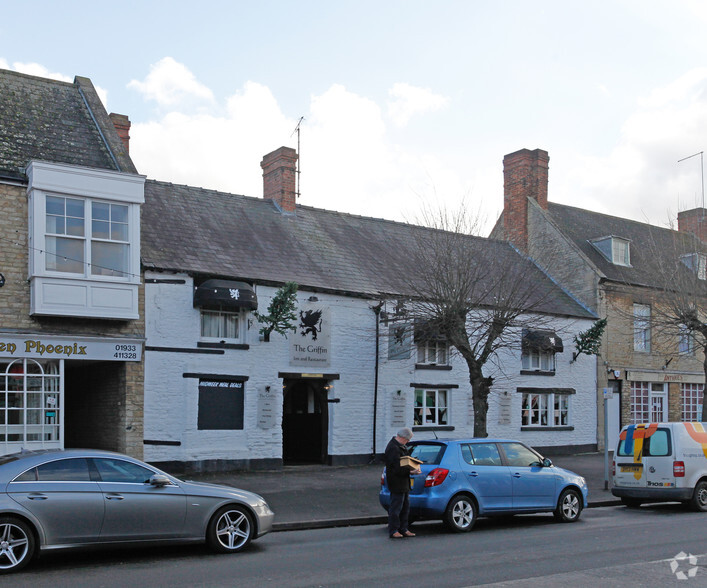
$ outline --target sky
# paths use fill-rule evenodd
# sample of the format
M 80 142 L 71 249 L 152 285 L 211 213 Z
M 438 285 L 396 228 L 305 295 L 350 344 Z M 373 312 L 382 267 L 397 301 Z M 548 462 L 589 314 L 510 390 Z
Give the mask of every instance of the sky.
M 426 0 L 297 0 L 160 1 L 0 0 L 0 68 L 68 81 L 77 75 L 91 78 L 109 112 L 126 114 L 132 122 L 130 152 L 139 172 L 152 179 L 262 197 L 262 156 L 282 146 L 295 147 L 300 155 L 300 204 L 401 221 L 418 222 L 423 208 L 455 208 L 463 204 L 480 216 L 482 233 L 487 234 L 503 207 L 503 156 L 521 149 L 545 149 L 550 157 L 548 200 L 663 226 L 673 222 L 678 211 L 704 206 L 703 155 L 707 133 L 707 4 L 699 0 L 534 0 Z

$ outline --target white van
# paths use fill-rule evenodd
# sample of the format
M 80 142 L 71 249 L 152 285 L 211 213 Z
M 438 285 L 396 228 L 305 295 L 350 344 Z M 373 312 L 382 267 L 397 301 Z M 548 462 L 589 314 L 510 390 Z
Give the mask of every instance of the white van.
M 689 422 L 675 422 L 628 425 L 621 430 L 617 447 L 614 454 L 612 470 L 613 477 L 612 494 L 620 498 L 624 504 L 634 508 L 645 502 L 681 501 L 700 511 L 707 511 L 707 423 Z

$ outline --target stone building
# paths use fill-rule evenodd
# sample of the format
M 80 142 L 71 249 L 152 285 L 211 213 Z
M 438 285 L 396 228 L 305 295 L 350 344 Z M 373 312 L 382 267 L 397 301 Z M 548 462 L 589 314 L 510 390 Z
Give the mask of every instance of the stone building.
M 678 216 L 680 234 L 673 230 L 548 201 L 549 154 L 541 149 L 530 150 L 524 149 L 504 157 L 504 210 L 491 234 L 495 238 L 506 238 L 545 268 L 554 279 L 600 317 L 607 319 L 597 370 L 598 441 L 603 446 L 604 401 L 605 389 L 610 391 L 606 400 L 610 447 L 614 446 L 616 436 L 622 425 L 641 422 L 700 420 L 704 382 L 703 357 L 689 337 L 659 332 L 650 317 L 656 315 L 656 294 L 666 279 L 659 267 L 681 267 L 678 257 L 695 259 L 696 270 L 701 260 L 704 273 L 703 245 L 687 233 L 701 234 L 705 210 L 682 211 Z M 683 249 L 676 255 L 676 242 Z
M 0 70 L 0 455 L 24 449 L 59 447 L 99 447 L 142 456 L 144 315 L 140 271 L 140 207 L 144 199 L 144 178 L 138 175 L 113 121 L 125 129 L 127 118 L 107 114 L 89 79 L 76 77 L 72 84 Z

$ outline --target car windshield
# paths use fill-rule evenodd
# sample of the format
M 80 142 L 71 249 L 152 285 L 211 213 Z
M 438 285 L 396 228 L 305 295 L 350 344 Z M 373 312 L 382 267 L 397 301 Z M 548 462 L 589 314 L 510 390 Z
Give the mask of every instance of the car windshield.
M 439 464 L 447 446 L 443 444 L 425 444 L 417 444 L 412 447 L 411 456 L 422 461 L 426 464 L 430 464 L 435 465 Z

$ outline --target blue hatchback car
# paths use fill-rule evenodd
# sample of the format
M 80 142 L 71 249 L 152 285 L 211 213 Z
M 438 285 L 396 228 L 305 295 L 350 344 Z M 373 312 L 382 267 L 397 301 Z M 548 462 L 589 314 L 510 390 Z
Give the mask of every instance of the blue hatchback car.
M 551 461 L 524 444 L 513 440 L 482 438 L 418 441 L 410 443 L 412 456 L 422 461 L 421 474 L 413 476 L 414 483 L 410 493 L 410 515 L 412 519 L 442 519 L 451 531 L 462 532 L 471 530 L 478 516 L 547 512 L 553 512 L 557 521 L 574 522 L 579 519 L 582 509 L 587 506 L 588 488 L 584 478 L 570 471 L 554 466 Z M 380 503 L 387 510 L 390 503 L 390 495 L 384 473 L 381 480 Z

